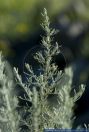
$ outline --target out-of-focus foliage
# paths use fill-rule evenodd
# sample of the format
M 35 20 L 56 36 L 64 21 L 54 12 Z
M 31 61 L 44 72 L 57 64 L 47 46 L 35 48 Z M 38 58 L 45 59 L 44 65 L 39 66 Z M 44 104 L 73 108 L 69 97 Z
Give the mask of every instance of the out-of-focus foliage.
M 27 0 L 26 1 L 24 0 L 18 0 L 20 1 L 14 0 L 4 0 L 6 1 L 1 0 L 0 3 L 0 34 L 3 35 L 9 36 L 9 34 L 11 38 L 12 34 L 14 36 L 18 35 L 17 36 L 22 33 L 22 34 L 28 32 L 28 31 L 30 28 L 31 19 L 32 19 L 34 12 L 34 8 L 32 7 L 35 7 L 38 2 L 35 0 L 29 0 L 31 1 Z
M 19 120 L 20 118 L 16 110 L 17 106 L 18 106 L 18 102 L 17 98 L 15 94 L 15 90 L 14 86 L 13 75 L 11 68 L 8 62 L 4 60 L 4 59 L 1 52 L 0 53 L 0 132 L 2 131 L 3 132 L 17 132 L 19 128 Z
M 87 20 L 89 21 L 89 0 L 76 0 L 75 3 L 75 9 L 77 13 L 79 18 L 84 21 L 88 21 Z
M 66 2 L 64 2 L 64 0 L 60 1 L 62 0 L 53 0 L 49 1 L 49 0 L 44 1 L 40 0 L 18 0 L 20 1 L 14 0 L 0 0 L 0 36 L 4 36 L 15 37 L 20 36 L 24 34 L 28 34 L 26 33 L 31 32 L 36 29 L 37 29 L 38 25 L 38 21 L 40 21 L 40 11 L 43 7 L 47 7 L 47 10 L 48 8 L 50 14 L 55 14 L 59 11 L 63 9 L 69 2 L 71 0 L 66 0 Z
M 40 13 L 44 6 L 45 7 L 46 7 L 51 17 L 55 16 L 55 14 L 59 13 L 62 9 L 68 5 L 71 0 L 66 0 L 66 3 L 65 0 L 44 0 L 46 1 L 40 0 L 0 0 L 0 51 L 1 49 L 4 53 L 3 54 L 7 56 L 8 55 L 9 55 L 13 56 L 12 52 L 14 51 L 12 50 L 10 50 L 10 46 L 8 45 L 8 41 L 5 39 L 10 39 L 14 40 L 20 38 L 21 40 L 29 36 L 29 34 L 33 33 L 33 32 L 37 31 L 38 28 L 39 30 L 39 24 L 41 20 L 41 13 Z M 2 38 L 5 43 L 2 46 Z M 12 45 L 13 45 L 13 43 L 9 44 Z
M 38 26 L 38 22 L 40 21 L 40 9 L 41 11 L 43 7 L 46 7 L 51 17 L 57 14 L 61 11 L 65 10 L 67 7 L 73 3 L 74 7 L 75 10 L 79 18 L 80 19 L 84 21 L 85 21 L 89 20 L 89 1 L 87 0 L 78 0 L 74 1 L 68 0 L 49 0 L 41 1 L 43 0 L 18 0 L 20 1 L 14 0 L 0 0 L 0 36 L 3 35 L 9 36 L 10 35 L 17 36 L 23 34 L 30 32 L 28 31 L 32 32 L 32 29 L 33 31 L 35 26 L 35 30 Z M 36 26 L 33 24 L 37 24 Z M 72 14 L 73 16 L 73 13 Z
M 89 12 L 88 14 L 89 6 L 89 1 L 87 0 L 79 0 L 75 1 L 67 0 L 48 0 L 42 1 L 44 0 L 18 0 L 20 1 L 14 0 L 0 0 L 0 37 L 11 37 L 23 37 L 23 35 L 28 35 L 28 33 L 31 33 L 39 27 L 40 19 L 40 13 L 44 6 L 45 7 L 46 7 L 49 13 L 50 17 L 54 17 L 56 15 L 60 12 L 64 10 L 68 7 L 73 3 L 74 5 L 75 10 L 79 19 L 81 19 L 85 21 L 89 20 Z M 74 14 L 70 12 L 69 17 L 71 13 L 72 17 Z
M 81 52 L 83 55 L 84 56 L 88 58 L 89 58 L 89 32 L 85 37 L 84 42 L 83 40 L 83 45 L 81 47 Z
M 65 0 L 67 1 L 63 0 L 46 0 L 44 3 L 44 5 L 46 5 L 49 12 L 49 14 L 54 15 L 58 14 L 58 13 L 66 8 L 71 2 L 71 0 Z
M 12 57 L 14 53 L 13 52 L 10 47 L 10 44 L 8 40 L 5 40 L 1 39 L 0 42 L 0 50 L 4 52 L 2 53 L 6 56 L 13 54 L 12 55 Z

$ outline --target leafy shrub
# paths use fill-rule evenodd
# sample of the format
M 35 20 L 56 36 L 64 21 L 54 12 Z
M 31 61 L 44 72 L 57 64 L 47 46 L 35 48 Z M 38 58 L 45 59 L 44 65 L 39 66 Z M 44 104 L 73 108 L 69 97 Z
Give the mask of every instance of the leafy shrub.
M 13 78 L 10 66 L 9 66 L 8 62 L 5 61 L 2 55 L 2 53 L 0 53 L 0 128 L 1 132 L 17 132 L 19 129 L 19 119 L 20 119 L 18 114 L 16 110 L 16 109 L 18 102 L 15 94 L 14 94 L 15 92 Z
M 34 54 L 34 59 L 39 62 L 40 67 L 41 71 L 40 71 L 39 75 L 36 75 L 34 71 L 33 67 L 26 63 L 25 65 L 27 69 L 28 72 L 24 74 L 27 74 L 27 82 L 23 83 L 21 76 L 18 73 L 18 69 L 14 68 L 15 76 L 16 74 L 16 79 L 19 85 L 23 88 L 26 95 L 24 99 L 23 97 L 22 99 L 31 103 L 32 104 L 31 107 L 26 106 L 30 114 L 23 122 L 24 122 L 24 124 L 28 126 L 28 130 L 31 132 L 42 132 L 44 128 L 72 128 L 73 116 L 73 109 L 75 102 L 82 94 L 84 90 L 84 86 L 82 85 L 81 84 L 80 90 L 77 94 L 74 90 L 75 96 L 73 97 L 70 96 L 72 80 L 72 72 L 71 68 L 66 69 L 65 71 L 65 75 L 63 75 L 62 71 L 59 70 L 57 65 L 52 61 L 54 56 L 59 54 L 60 52 L 60 47 L 57 42 L 55 43 L 53 43 L 53 36 L 58 32 L 54 29 L 50 28 L 50 24 L 49 17 L 48 17 L 46 9 L 44 9 L 44 13 L 42 14 L 44 21 L 41 26 L 45 32 L 45 34 L 42 38 L 42 44 L 41 42 L 42 50 L 43 51 L 36 52 L 35 56 Z
M 43 38 L 42 39 L 42 43 L 41 45 L 43 50 L 36 53 L 34 57 L 35 60 L 39 62 L 40 68 L 41 70 L 39 74 L 35 74 L 33 69 L 30 65 L 26 63 L 25 65 L 27 69 L 28 73 L 24 73 L 27 75 L 27 82 L 23 83 L 22 78 L 18 73 L 18 69 L 14 68 L 15 77 L 17 82 L 22 88 L 24 90 L 25 94 L 24 98 L 20 97 L 19 98 L 28 102 L 30 102 L 31 106 L 27 104 L 24 108 L 23 106 L 23 111 L 22 116 L 26 114 L 28 115 L 25 118 L 21 117 L 21 114 L 17 112 L 17 107 L 18 103 L 17 98 L 15 94 L 14 87 L 13 75 L 9 73 L 13 72 L 11 70 L 11 69 L 8 64 L 3 58 L 1 52 L 0 55 L 0 128 L 1 132 L 17 132 L 21 131 L 37 132 L 41 132 L 46 128 L 72 128 L 73 116 L 73 109 L 75 102 L 82 94 L 84 90 L 84 86 L 82 85 L 81 84 L 80 90 L 77 94 L 74 90 L 75 96 L 71 98 L 70 94 L 72 81 L 72 71 L 70 67 L 66 69 L 64 75 L 63 72 L 59 70 L 58 66 L 54 63 L 53 62 L 53 58 L 54 56 L 59 54 L 60 52 L 60 48 L 57 42 L 53 45 L 53 36 L 58 32 L 54 29 L 50 28 L 50 24 L 49 17 L 48 17 L 46 9 L 44 9 L 44 13 L 42 15 L 44 19 L 44 22 L 42 23 L 42 27 L 45 32 L 45 34 Z M 20 125 L 27 126 L 27 129 L 20 129 Z

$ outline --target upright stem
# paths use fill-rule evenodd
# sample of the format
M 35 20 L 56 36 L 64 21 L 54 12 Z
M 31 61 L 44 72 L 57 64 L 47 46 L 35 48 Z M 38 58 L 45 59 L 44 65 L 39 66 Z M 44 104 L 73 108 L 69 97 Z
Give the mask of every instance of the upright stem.
M 38 93 L 35 87 L 33 87 L 33 128 L 34 132 L 39 132 L 38 123 L 38 117 L 39 113 L 38 108 L 39 110 L 38 105 Z

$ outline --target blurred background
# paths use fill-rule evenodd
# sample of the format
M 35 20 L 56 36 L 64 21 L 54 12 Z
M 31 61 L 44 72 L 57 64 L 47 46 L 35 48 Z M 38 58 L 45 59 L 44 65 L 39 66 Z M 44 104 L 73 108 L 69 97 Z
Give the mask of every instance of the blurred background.
M 11 66 L 15 66 L 19 68 L 21 73 L 23 72 L 23 68 L 24 62 L 26 58 L 32 52 L 33 48 L 33 47 L 38 48 L 41 41 L 41 36 L 43 32 L 40 25 L 42 22 L 41 12 L 43 12 L 43 7 L 47 8 L 51 21 L 51 25 L 52 27 L 57 29 L 60 31 L 55 37 L 55 41 L 58 41 L 61 46 L 61 50 L 63 55 L 56 60 L 58 65 L 62 70 L 66 66 L 72 66 L 73 68 L 74 75 L 73 80 L 73 86 L 77 91 L 79 86 L 82 83 L 86 85 L 86 89 L 84 93 L 82 98 L 79 99 L 76 104 L 77 104 L 75 111 L 76 118 L 73 127 L 75 128 L 79 125 L 83 125 L 84 123 L 88 124 L 89 122 L 89 0 L 44 0 L 18 0 L 20 1 L 14 0 L 0 0 L 0 50 L 4 52 L 3 53 L 4 55 L 11 65 Z M 30 61 L 31 63 L 31 58 Z M 66 63 L 65 61 L 66 58 Z

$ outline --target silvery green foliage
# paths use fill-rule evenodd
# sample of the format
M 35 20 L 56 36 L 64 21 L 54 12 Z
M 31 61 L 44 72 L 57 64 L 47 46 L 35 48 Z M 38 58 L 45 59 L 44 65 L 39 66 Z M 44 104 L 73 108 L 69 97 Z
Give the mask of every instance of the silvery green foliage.
M 0 54 L 0 128 L 1 132 L 18 132 L 19 128 L 18 130 L 18 120 L 19 122 L 18 116 L 16 110 L 17 104 L 17 100 L 14 94 L 14 86 L 12 74 L 11 69 L 8 63 L 9 62 L 6 62 L 3 58 L 1 51 Z
M 60 52 L 60 48 L 57 42 L 54 45 L 53 42 L 53 35 L 54 35 L 58 32 L 54 29 L 50 28 L 50 24 L 46 9 L 44 9 L 44 13 L 42 14 L 44 21 L 42 24 L 42 27 L 45 32 L 45 36 L 42 39 L 42 43 L 41 45 L 43 50 L 36 53 L 34 57 L 37 62 L 38 60 L 41 70 L 40 75 L 36 75 L 34 72 L 33 68 L 29 64 L 25 64 L 26 68 L 27 68 L 28 72 L 27 82 L 25 83 L 22 82 L 22 78 L 21 77 L 18 73 L 18 69 L 14 68 L 15 73 L 16 75 L 16 79 L 19 84 L 24 90 L 27 95 L 27 99 L 25 96 L 25 100 L 31 102 L 32 104 L 31 108 L 29 108 L 30 113 L 30 117 L 28 118 L 27 122 L 24 121 L 27 125 L 29 129 L 29 131 L 34 132 L 43 132 L 43 129 L 46 128 L 72 128 L 72 124 L 73 120 L 72 118 L 73 114 L 73 109 L 75 101 L 81 96 L 84 90 L 84 86 L 82 84 L 78 93 L 75 92 L 75 96 L 73 97 L 70 96 L 71 87 L 72 81 L 72 72 L 71 68 L 66 69 L 65 75 L 62 74 L 62 71 L 59 71 L 58 66 L 52 61 L 54 56 L 59 54 Z

